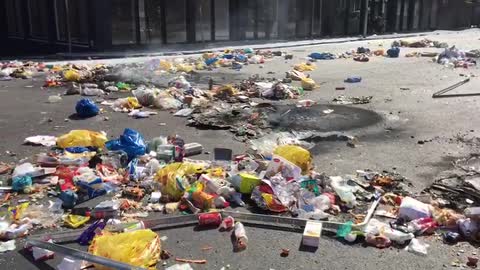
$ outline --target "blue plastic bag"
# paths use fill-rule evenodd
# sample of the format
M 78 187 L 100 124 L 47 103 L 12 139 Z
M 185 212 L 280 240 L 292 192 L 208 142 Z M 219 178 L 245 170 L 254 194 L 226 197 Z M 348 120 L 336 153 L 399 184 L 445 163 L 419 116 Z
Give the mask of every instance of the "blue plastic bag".
M 333 54 L 329 53 L 312 53 L 309 55 L 307 55 L 311 58 L 318 60 L 330 60 L 335 59 L 335 56 Z
M 85 99 L 85 98 L 78 101 L 75 108 L 76 112 L 79 117 L 86 118 L 95 116 L 99 113 L 99 109 L 97 105 L 92 101 L 89 99 Z
M 129 161 L 140 155 L 144 155 L 146 151 L 146 144 L 142 135 L 138 132 L 132 129 L 126 128 L 120 138 L 118 139 L 108 141 L 105 145 L 107 149 L 115 151 L 117 150 L 121 150 L 127 153 Z
M 393 47 L 387 50 L 387 55 L 392 58 L 396 58 L 399 57 L 400 49 L 399 47 Z
M 72 153 L 79 153 L 88 152 L 92 150 L 86 147 L 68 147 L 64 149 L 66 150 L 65 151 Z
M 22 176 L 17 176 L 12 179 L 12 190 L 17 192 L 22 191 L 24 191 L 24 189 L 30 186 L 32 186 L 32 179 L 30 176 L 26 175 Z
M 218 61 L 218 58 L 216 57 L 212 58 L 210 58 L 205 60 L 205 64 L 208 66 L 212 65 L 213 64 Z
M 236 55 L 235 55 L 234 59 L 239 62 L 246 62 L 247 60 L 247 56 L 246 56 L 242 54 L 238 54 Z
M 70 209 L 74 207 L 77 204 L 78 200 L 78 195 L 73 191 L 69 189 L 68 190 L 62 191 L 59 196 L 59 197 L 62 201 L 62 206 L 65 208 Z

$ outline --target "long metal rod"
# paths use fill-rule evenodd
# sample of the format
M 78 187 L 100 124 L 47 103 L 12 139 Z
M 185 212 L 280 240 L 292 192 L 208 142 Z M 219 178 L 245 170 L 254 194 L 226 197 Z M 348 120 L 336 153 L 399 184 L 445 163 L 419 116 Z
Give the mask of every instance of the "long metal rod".
M 107 258 L 94 255 L 80 250 L 74 249 L 40 240 L 28 240 L 28 244 L 41 248 L 56 252 L 78 259 L 83 260 L 97 264 L 100 264 L 114 269 L 125 270 L 139 270 L 146 269 L 140 267 L 134 266 L 120 262 L 112 260 Z
M 431 98 L 455 97 L 453 96 L 466 96 L 479 95 L 478 93 L 466 94 L 461 94 L 443 95 L 443 94 L 455 89 L 464 84 L 465 84 L 470 81 L 470 78 L 468 78 L 464 80 L 450 86 L 446 88 L 434 93 Z
M 266 215 L 228 211 L 220 211 L 223 217 L 229 216 L 229 215 L 240 221 L 247 223 L 245 224 L 262 225 L 266 225 L 271 227 L 286 228 L 284 227 L 295 228 L 300 228 L 305 226 L 308 220 L 296 218 L 270 215 Z M 166 228 L 172 227 L 194 225 L 198 224 L 198 215 L 194 214 L 189 215 L 175 216 L 170 216 L 158 218 L 142 220 L 145 225 L 145 227 L 154 230 L 160 230 Z M 58 233 L 37 235 L 31 236 L 31 239 L 44 239 L 46 236 L 58 243 L 62 243 L 75 241 L 83 231 L 83 229 L 78 230 Z M 375 211 L 381 199 L 376 199 L 371 205 L 363 222 L 358 224 L 354 224 L 353 228 L 357 230 L 362 230 L 365 225 L 369 222 Z M 336 231 L 343 223 L 331 221 L 318 221 L 323 223 L 323 229 L 332 231 Z

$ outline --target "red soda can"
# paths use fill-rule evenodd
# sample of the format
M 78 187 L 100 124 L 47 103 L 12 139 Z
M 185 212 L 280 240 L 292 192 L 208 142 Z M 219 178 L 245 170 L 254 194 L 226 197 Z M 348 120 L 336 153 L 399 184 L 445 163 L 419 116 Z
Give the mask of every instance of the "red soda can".
M 204 226 L 218 226 L 220 225 L 222 221 L 222 217 L 220 213 L 216 212 L 213 212 L 209 213 L 202 213 L 198 215 L 198 221 L 199 225 Z

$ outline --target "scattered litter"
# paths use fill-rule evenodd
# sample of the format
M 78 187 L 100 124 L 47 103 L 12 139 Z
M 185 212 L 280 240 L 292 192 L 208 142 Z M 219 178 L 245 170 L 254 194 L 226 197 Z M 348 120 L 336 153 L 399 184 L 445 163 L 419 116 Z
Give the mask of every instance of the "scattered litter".
M 367 96 L 353 97 L 349 97 L 342 95 L 337 97 L 332 100 L 333 103 L 346 105 L 353 104 L 365 104 L 370 103 L 373 97 L 374 96 Z
M 196 259 L 189 259 L 179 258 L 175 258 L 175 261 L 180 262 L 188 263 L 201 264 L 206 264 L 207 262 L 207 260 L 203 259 L 200 260 Z
M 346 79 L 345 80 L 346 83 L 357 83 L 362 81 L 362 77 L 358 76 L 352 76 L 350 77 L 349 77 Z
M 56 145 L 56 137 L 52 136 L 36 135 L 38 136 L 27 137 L 24 142 L 27 144 L 37 145 L 41 145 L 49 147 Z

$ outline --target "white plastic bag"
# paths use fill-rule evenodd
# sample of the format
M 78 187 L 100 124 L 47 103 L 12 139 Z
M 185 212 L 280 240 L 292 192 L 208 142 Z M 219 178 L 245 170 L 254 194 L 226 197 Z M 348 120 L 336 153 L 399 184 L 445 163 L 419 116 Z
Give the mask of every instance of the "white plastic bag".
M 409 197 L 406 197 L 402 199 L 402 202 L 399 211 L 399 217 L 406 218 L 409 220 L 413 220 L 421 218 L 431 217 L 432 215 L 431 210 L 431 206 L 421 202 L 413 198 Z
M 23 164 L 16 166 L 11 177 L 14 178 L 18 176 L 24 176 L 32 173 L 36 170 L 35 169 L 31 163 L 23 163 Z
M 410 243 L 406 248 L 406 250 L 415 254 L 420 255 L 427 255 L 428 252 L 427 249 L 429 246 L 428 244 L 420 242 L 420 240 L 413 238 Z

